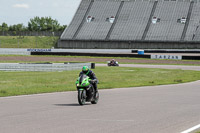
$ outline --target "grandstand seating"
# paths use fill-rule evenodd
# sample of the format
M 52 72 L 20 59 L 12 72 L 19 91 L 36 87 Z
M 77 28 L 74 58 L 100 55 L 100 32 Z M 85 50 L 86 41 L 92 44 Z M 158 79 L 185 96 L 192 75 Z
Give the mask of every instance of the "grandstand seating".
M 161 18 L 160 22 L 156 24 L 151 24 L 149 31 L 147 35 L 146 40 L 161 40 L 163 41 L 168 40 L 172 40 L 172 41 L 176 40 L 180 40 L 183 31 L 184 25 L 185 24 L 177 23 L 177 19 L 181 18 L 182 17 L 187 17 L 187 15 L 189 7 L 190 2 L 186 2 L 172 1 L 173 2 L 165 1 L 160 1 L 162 2 L 158 2 L 158 5 L 155 13 L 154 16 Z
M 160 41 L 165 42 L 184 42 L 182 41 L 193 42 L 200 41 L 200 0 L 82 0 L 78 9 L 73 19 L 70 24 L 65 30 L 61 36 L 60 41 L 68 41 L 66 40 L 75 41 L 87 40 L 102 41 L 127 41 L 156 42 Z M 156 23 L 152 23 L 151 21 L 153 17 L 159 18 L 159 21 Z M 89 22 L 85 19 L 89 16 L 93 16 L 93 21 Z M 108 20 L 112 15 L 115 19 L 113 23 L 109 22 Z M 183 17 L 187 18 L 185 23 L 180 23 L 180 19 Z
M 138 1 L 132 2 L 134 1 L 128 1 L 130 2 L 125 2 L 122 10 L 110 38 L 112 40 L 120 39 L 121 40 L 140 40 L 143 34 L 145 27 L 147 24 L 151 11 L 153 6 L 153 2 L 145 1 Z
M 199 28 L 200 24 L 200 15 L 199 11 L 200 7 L 200 4 L 194 4 L 193 11 L 192 15 L 191 16 L 188 28 L 186 35 L 186 36 L 185 40 L 190 41 L 200 41 L 200 28 L 199 30 L 200 26 Z
M 70 24 L 71 25 L 67 27 L 61 36 L 61 38 L 68 39 L 72 39 L 78 28 L 84 18 L 85 15 L 91 2 L 87 0 L 82 0 L 82 1 L 73 19 Z
M 112 24 L 105 19 L 112 16 L 116 16 L 116 14 L 120 4 L 120 2 L 112 1 L 96 1 L 95 3 L 94 1 L 93 7 L 88 14 L 88 16 L 92 16 L 94 17 L 94 21 L 90 23 L 88 23 L 85 21 L 76 39 L 105 39 Z

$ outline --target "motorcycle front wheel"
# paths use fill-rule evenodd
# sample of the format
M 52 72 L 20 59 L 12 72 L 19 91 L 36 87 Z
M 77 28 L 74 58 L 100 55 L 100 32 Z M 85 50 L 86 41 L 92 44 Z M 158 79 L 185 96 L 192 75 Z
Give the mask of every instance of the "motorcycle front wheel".
M 86 101 L 86 90 L 78 90 L 78 101 L 80 105 L 84 105 Z

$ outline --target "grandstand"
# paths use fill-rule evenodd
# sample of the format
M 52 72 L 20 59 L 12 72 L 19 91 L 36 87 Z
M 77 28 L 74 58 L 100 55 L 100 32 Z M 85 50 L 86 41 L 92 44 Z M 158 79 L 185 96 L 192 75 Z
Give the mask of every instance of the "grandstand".
M 70 24 L 65 30 L 61 36 L 57 46 L 60 48 L 92 48 L 107 49 L 111 48 L 138 49 L 140 48 L 147 49 L 200 49 L 200 0 L 82 0 L 79 6 L 75 15 Z

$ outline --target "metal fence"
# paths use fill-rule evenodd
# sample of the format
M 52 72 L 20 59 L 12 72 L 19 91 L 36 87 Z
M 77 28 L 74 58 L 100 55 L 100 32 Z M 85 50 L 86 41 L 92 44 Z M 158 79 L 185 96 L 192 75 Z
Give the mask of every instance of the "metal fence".
M 52 31 L 54 32 L 50 31 L 17 31 L 19 32 L 13 31 L 0 31 L 0 36 L 61 36 L 62 32 L 63 31 Z
M 64 64 L 64 63 L 42 64 L 26 64 L 10 63 L 0 63 L 0 71 L 47 71 L 45 72 L 52 71 L 66 71 L 77 70 L 81 70 L 83 66 L 87 65 L 90 69 L 91 67 L 91 63 L 70 63 Z

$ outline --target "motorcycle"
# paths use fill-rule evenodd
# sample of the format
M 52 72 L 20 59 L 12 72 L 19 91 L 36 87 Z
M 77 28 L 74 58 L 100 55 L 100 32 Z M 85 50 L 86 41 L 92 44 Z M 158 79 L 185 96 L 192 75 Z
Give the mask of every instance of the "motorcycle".
M 116 60 L 115 63 L 111 63 L 111 61 L 108 61 L 107 64 L 109 66 L 119 66 L 119 64 Z
M 89 78 L 87 75 L 83 74 L 77 79 L 76 84 L 76 85 L 78 92 L 78 101 L 80 105 L 84 105 L 86 101 L 87 102 L 91 102 L 93 104 L 97 104 L 97 103 L 99 99 L 99 93 L 97 92 L 95 92 L 94 87 L 91 83 L 95 81 L 90 79 Z

